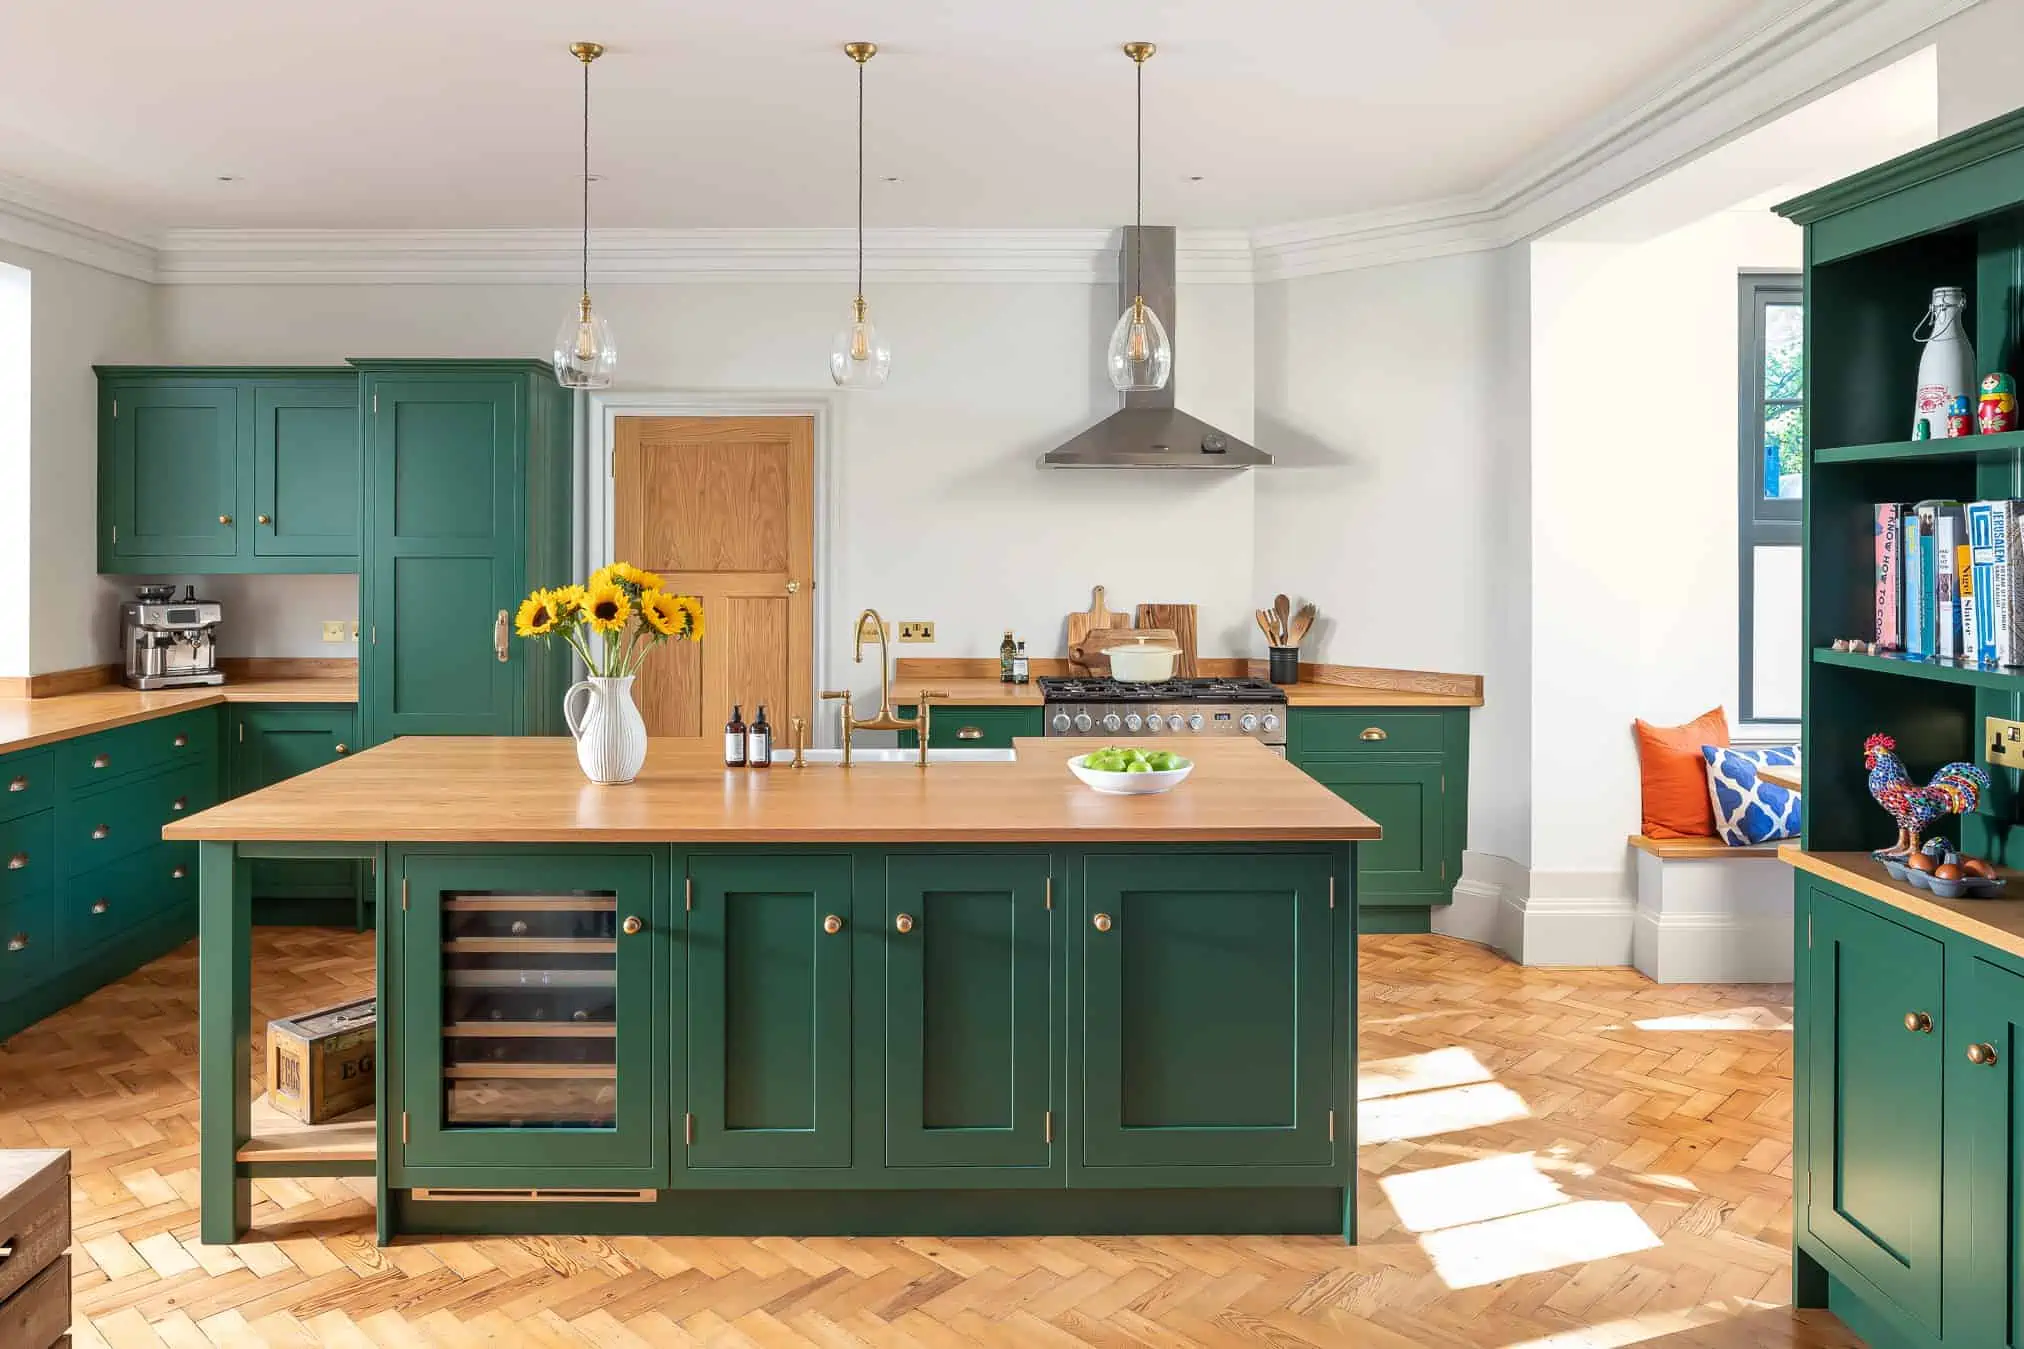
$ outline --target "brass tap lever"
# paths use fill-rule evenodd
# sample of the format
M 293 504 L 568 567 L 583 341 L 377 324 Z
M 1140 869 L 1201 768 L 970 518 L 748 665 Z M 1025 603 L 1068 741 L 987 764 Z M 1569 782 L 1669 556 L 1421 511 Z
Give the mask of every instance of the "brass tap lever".
M 790 717 L 790 725 L 794 740 L 794 757 L 789 767 L 795 769 L 805 769 L 807 765 L 805 759 L 805 752 L 807 745 L 807 720 L 798 715 Z
M 847 690 L 825 690 L 819 696 L 824 700 L 839 700 L 841 704 L 841 766 L 848 769 L 851 765 L 851 741 L 854 724 L 852 709 L 852 694 Z

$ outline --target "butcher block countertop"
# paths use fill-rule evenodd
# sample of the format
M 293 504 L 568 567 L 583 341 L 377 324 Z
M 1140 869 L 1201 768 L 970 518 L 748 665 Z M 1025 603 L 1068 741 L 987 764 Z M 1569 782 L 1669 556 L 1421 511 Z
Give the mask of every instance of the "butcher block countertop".
M 1324 665 L 1302 664 L 1300 683 L 1282 686 L 1292 707 L 1480 707 L 1484 701 L 1481 676 Z M 1041 706 L 1043 701 L 1038 676 L 1067 674 L 1065 662 L 1053 659 L 1033 662 L 1034 681 L 1023 685 L 1000 683 L 995 660 L 902 658 L 898 663 L 891 697 L 896 705 L 914 704 L 923 688 L 947 694 L 941 701 L 954 706 Z M 1201 675 L 1264 677 L 1265 661 L 1207 658 L 1200 662 Z
M 163 836 L 171 840 L 491 843 L 913 843 L 1348 842 L 1381 838 L 1377 824 L 1261 745 L 1239 738 L 1189 744 L 1196 771 L 1178 789 L 1164 795 L 1125 797 L 1097 794 L 1070 775 L 1064 762 L 1088 745 L 1059 739 L 1019 738 L 1014 763 L 871 764 L 729 769 L 692 742 L 651 741 L 645 768 L 635 783 L 601 787 L 587 783 L 576 763 L 574 743 L 566 738 L 407 737 L 385 744 L 169 824 Z
M 2015 897 L 1950 900 L 1892 879 L 1884 866 L 1863 852 L 1807 852 L 1793 843 L 1779 847 L 1779 858 L 1793 867 L 1857 891 L 1881 903 L 2024 959 L 2024 898 Z M 2005 896 L 2018 896 L 2024 878 L 2005 871 Z
M 56 696 L 0 698 L 0 753 L 9 753 L 112 728 L 226 702 L 348 704 L 358 701 L 358 682 L 355 667 L 343 674 L 321 669 L 302 674 L 258 675 L 214 686 L 140 692 L 123 686 L 106 686 Z

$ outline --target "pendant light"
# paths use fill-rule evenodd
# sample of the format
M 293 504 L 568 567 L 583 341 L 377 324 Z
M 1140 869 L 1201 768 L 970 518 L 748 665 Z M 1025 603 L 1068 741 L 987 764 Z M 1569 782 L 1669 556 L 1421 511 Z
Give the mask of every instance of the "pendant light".
M 852 321 L 837 333 L 830 356 L 830 371 L 835 384 L 846 389 L 869 389 L 883 386 L 891 364 L 891 351 L 868 318 L 868 308 L 863 292 L 864 248 L 864 67 L 877 51 L 876 45 L 869 42 L 847 42 L 842 50 L 857 64 L 857 183 L 856 290 L 852 310 Z
M 1117 321 L 1107 351 L 1107 368 L 1113 386 L 1121 392 L 1143 392 L 1165 388 L 1171 374 L 1172 349 L 1168 334 L 1158 315 L 1145 304 L 1142 293 L 1143 163 L 1143 66 L 1157 48 L 1150 42 L 1125 43 L 1121 49 L 1135 64 L 1137 135 L 1135 155 L 1135 228 L 1132 253 L 1135 262 L 1134 299 Z
M 602 315 L 594 313 L 588 288 L 589 212 L 589 97 L 590 65 L 605 51 L 601 44 L 580 41 L 569 48 L 581 63 L 583 76 L 582 293 L 575 312 L 565 319 L 557 333 L 552 360 L 558 382 L 565 388 L 600 389 L 612 385 L 617 356 L 608 324 Z

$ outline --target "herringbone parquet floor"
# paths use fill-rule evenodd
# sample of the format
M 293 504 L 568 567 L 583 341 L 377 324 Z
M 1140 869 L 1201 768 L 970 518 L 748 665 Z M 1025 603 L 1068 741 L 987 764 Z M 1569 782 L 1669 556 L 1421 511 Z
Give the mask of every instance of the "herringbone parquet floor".
M 1629 971 L 1525 971 L 1479 949 L 1434 936 L 1368 938 L 1363 951 L 1361 1247 L 1318 1238 L 686 1239 L 415 1240 L 375 1249 L 369 1181 L 255 1181 L 255 1240 L 223 1249 L 196 1243 L 195 957 L 187 947 L 20 1035 L 0 1050 L 0 1147 L 61 1146 L 74 1150 L 76 1342 L 84 1346 L 674 1346 L 1324 1346 L 1566 1349 L 1637 1344 L 1673 1349 L 1843 1348 L 1857 1343 L 1825 1315 L 1788 1309 L 1791 1072 L 1788 989 L 1654 986 Z M 370 989 L 370 938 L 326 931 L 261 929 L 256 943 L 255 1022 Z

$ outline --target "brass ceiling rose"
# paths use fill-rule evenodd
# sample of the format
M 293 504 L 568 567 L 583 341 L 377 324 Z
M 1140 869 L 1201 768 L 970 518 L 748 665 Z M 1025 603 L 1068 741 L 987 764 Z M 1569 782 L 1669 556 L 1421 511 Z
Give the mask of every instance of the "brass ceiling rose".
M 602 55 L 605 49 L 602 44 L 591 42 L 577 42 L 570 45 L 570 52 L 587 65 Z
M 875 43 L 859 41 L 844 44 L 844 50 L 847 56 L 861 65 L 869 61 L 876 53 L 878 49 Z
M 1122 45 L 1123 52 L 1135 62 L 1141 64 L 1154 55 L 1157 49 L 1154 43 L 1147 42 L 1130 42 Z

